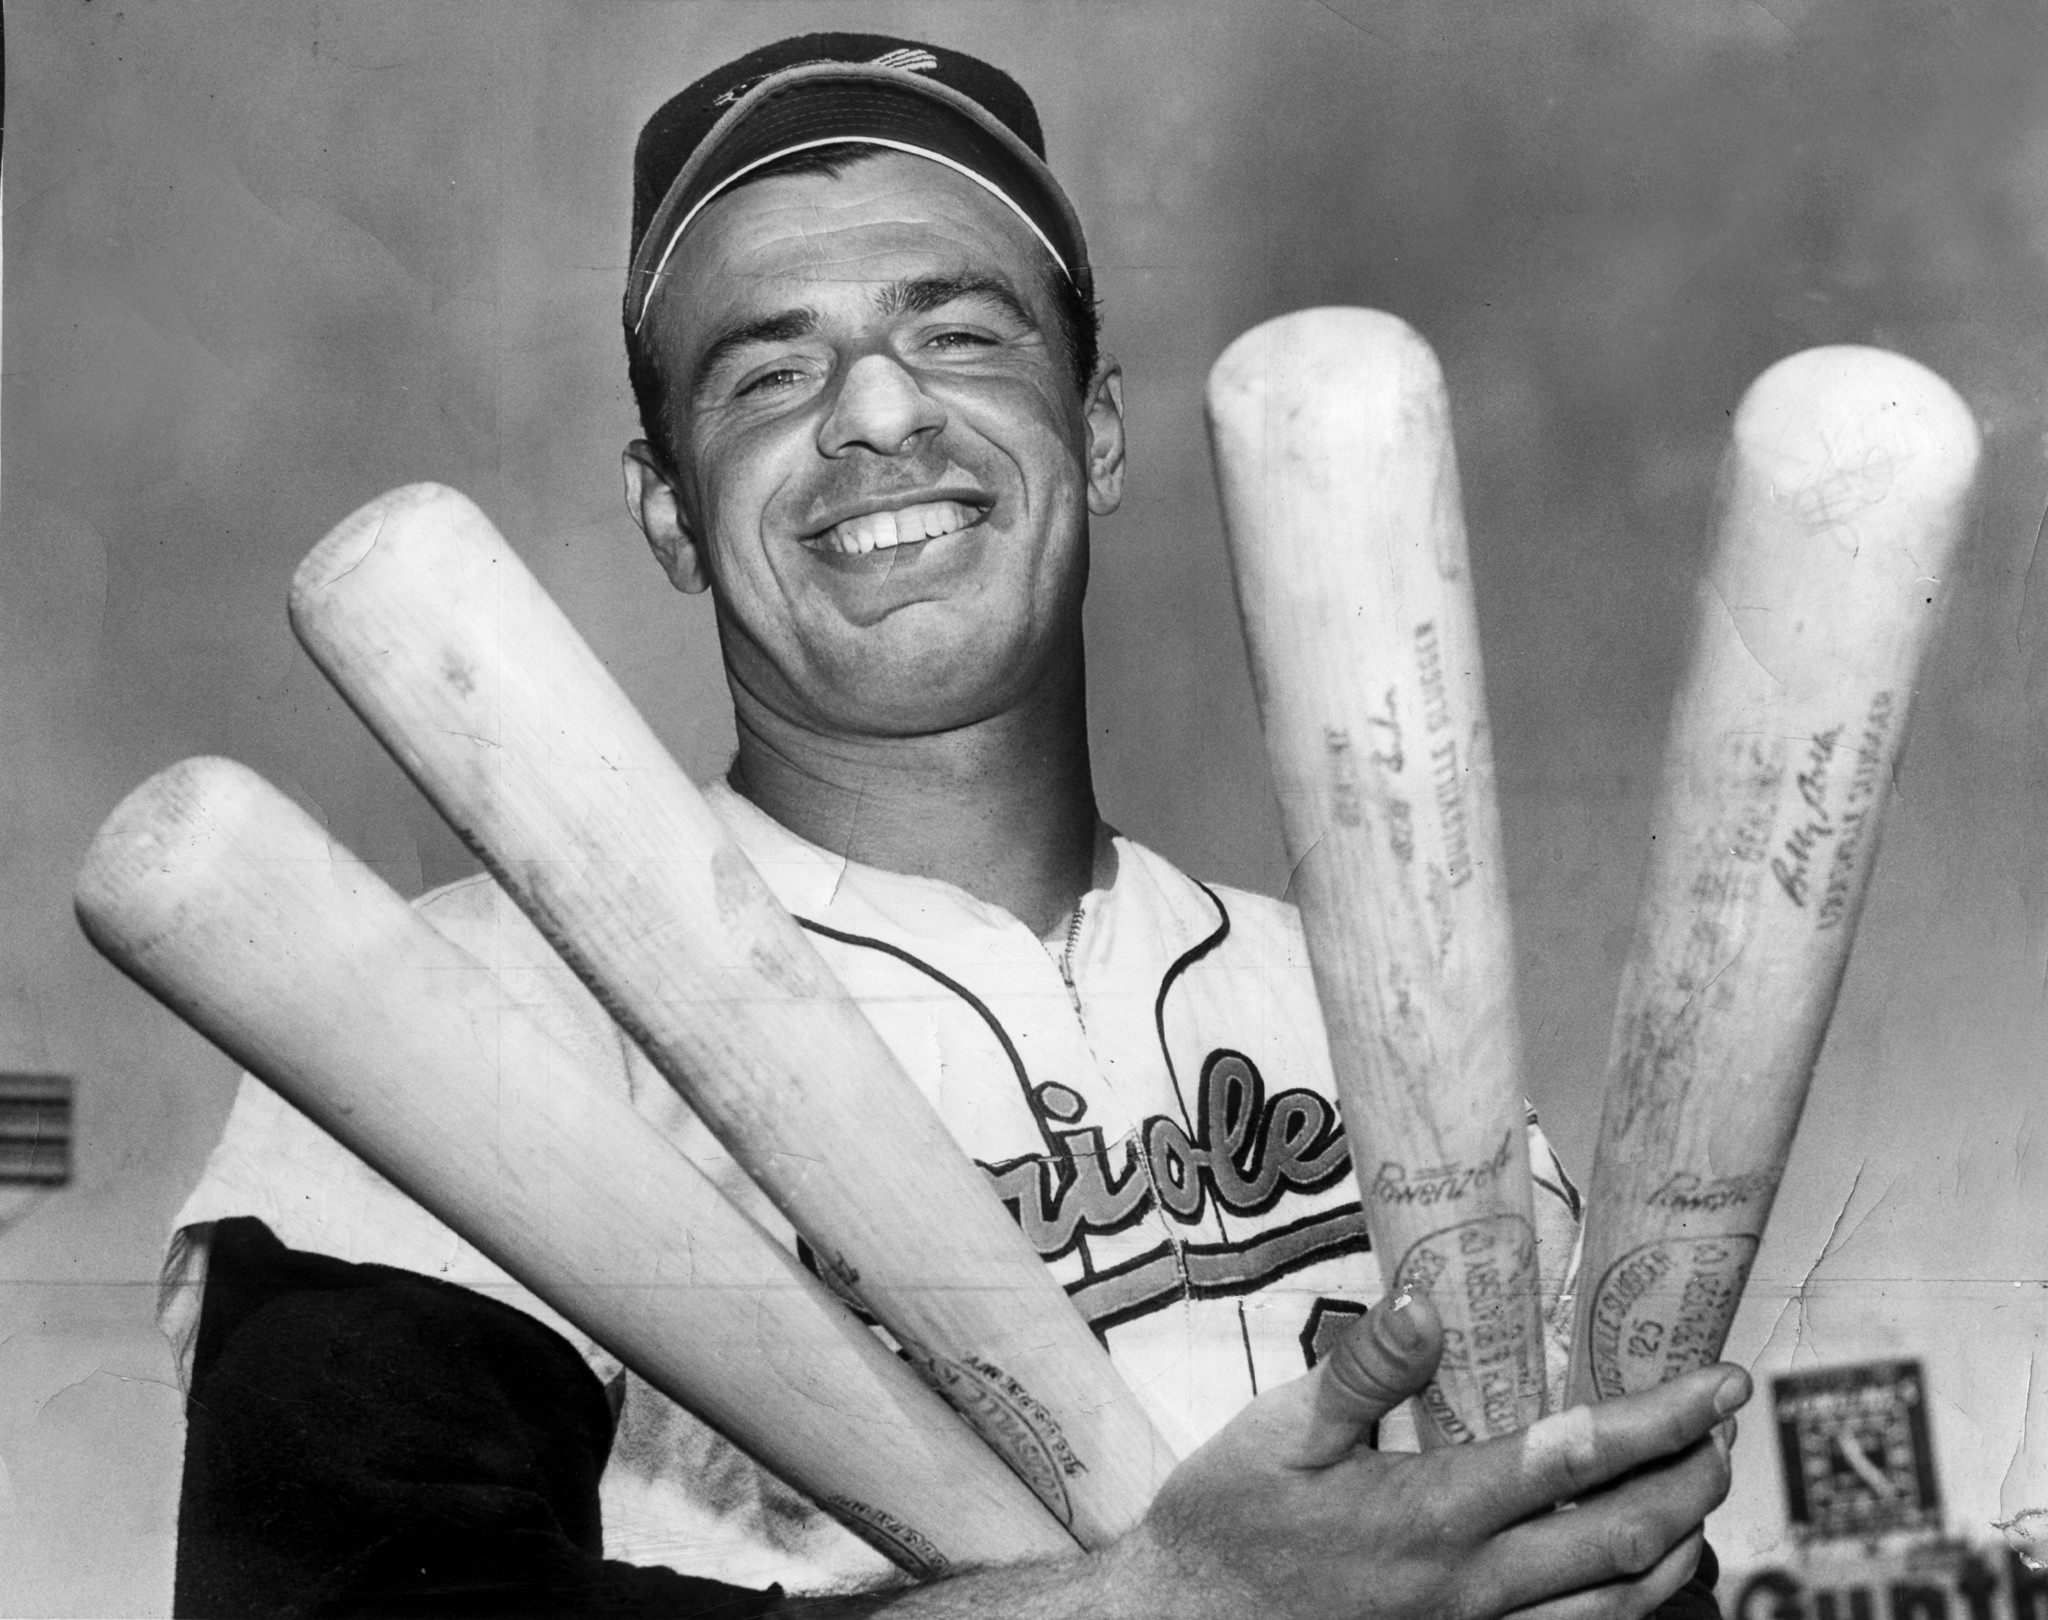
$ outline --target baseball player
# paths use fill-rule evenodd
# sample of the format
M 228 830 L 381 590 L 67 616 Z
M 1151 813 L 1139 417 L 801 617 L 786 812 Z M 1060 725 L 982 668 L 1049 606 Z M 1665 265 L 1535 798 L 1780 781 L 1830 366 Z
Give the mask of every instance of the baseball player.
M 1099 352 L 1087 249 L 1023 91 L 987 64 L 934 46 L 865 35 L 818 35 L 776 43 L 697 81 L 653 115 L 637 147 L 625 345 L 646 434 L 624 456 L 628 504 L 674 586 L 713 594 L 737 725 L 739 753 L 710 801 L 989 1178 L 1166 1433 L 1194 1453 L 1130 1543 L 1090 1559 L 901 1588 L 882 1557 L 631 1374 L 262 1085 L 245 1078 L 223 1138 L 177 1222 L 163 1311 L 192 1389 L 176 1596 L 180 1612 L 793 1613 L 784 1594 L 842 1593 L 825 1612 L 1036 1614 L 1499 1612 L 1641 1614 L 1663 1602 L 1711 1613 L 1712 1566 L 1696 1527 L 1726 1487 L 1725 1440 L 1708 1432 L 1747 1388 L 1728 1368 L 1597 1410 L 1555 1476 L 1508 1442 L 1415 1458 L 1401 1401 L 1426 1382 L 1439 1343 L 1427 1303 L 1381 1302 L 1298 921 L 1283 903 L 1201 883 L 1100 821 L 1090 780 L 1081 630 L 1089 520 L 1118 506 L 1125 471 L 1121 371 Z M 797 1239 L 497 888 L 477 877 L 426 897 L 424 915 L 501 975 L 535 1015 L 785 1242 Z M 1567 1288 L 1578 1196 L 1530 1118 L 1549 1319 Z M 1628 1470 L 1596 1512 L 1531 1517 Z

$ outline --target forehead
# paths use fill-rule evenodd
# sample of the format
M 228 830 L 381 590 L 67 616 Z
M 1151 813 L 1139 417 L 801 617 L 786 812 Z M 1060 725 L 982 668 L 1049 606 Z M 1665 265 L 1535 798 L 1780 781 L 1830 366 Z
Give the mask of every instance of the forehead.
M 973 273 L 1004 280 L 1028 305 L 1039 307 L 1053 262 L 1041 243 L 1009 207 L 973 180 L 927 158 L 887 151 L 859 159 L 838 175 L 802 174 L 773 177 L 740 187 L 709 204 L 678 243 L 655 303 L 664 347 L 760 310 L 859 296 L 875 288 L 923 275 Z

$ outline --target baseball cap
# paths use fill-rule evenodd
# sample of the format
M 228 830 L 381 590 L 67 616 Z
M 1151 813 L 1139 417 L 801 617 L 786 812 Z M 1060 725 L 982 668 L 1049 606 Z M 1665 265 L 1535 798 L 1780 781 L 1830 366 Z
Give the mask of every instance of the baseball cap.
M 706 204 L 754 170 L 796 151 L 848 143 L 879 146 L 931 158 L 981 185 L 1023 219 L 1084 298 L 1093 294 L 1079 217 L 1045 163 L 1043 136 L 1030 98 L 1011 77 L 969 55 L 914 41 L 867 34 L 819 33 L 782 40 L 745 55 L 695 82 L 665 103 L 644 126 L 635 151 L 631 259 L 625 301 L 625 325 L 636 333 L 677 241 Z

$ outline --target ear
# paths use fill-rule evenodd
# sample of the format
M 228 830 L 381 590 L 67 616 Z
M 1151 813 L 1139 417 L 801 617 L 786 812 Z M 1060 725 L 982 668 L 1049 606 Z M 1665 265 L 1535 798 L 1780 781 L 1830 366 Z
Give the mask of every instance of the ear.
M 626 504 L 631 515 L 676 589 L 693 594 L 704 591 L 710 582 L 703 556 L 689 529 L 673 480 L 653 447 L 646 440 L 635 440 L 626 447 L 622 459 Z
M 1114 512 L 1120 504 L 1123 488 L 1126 449 L 1121 366 L 1112 356 L 1102 357 L 1086 396 L 1088 504 L 1091 513 L 1100 517 Z

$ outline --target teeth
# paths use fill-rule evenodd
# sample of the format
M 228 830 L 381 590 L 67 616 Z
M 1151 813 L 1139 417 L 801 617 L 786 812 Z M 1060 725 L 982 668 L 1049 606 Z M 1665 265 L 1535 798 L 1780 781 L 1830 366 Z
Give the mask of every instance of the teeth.
M 938 501 L 910 506 L 899 510 L 871 513 L 836 524 L 818 543 L 823 548 L 854 556 L 947 535 L 972 525 L 978 514 L 971 508 L 954 501 Z

